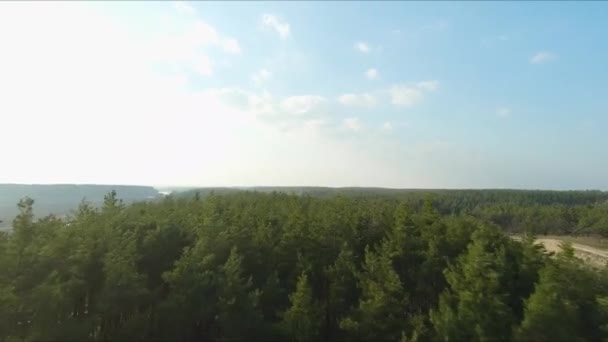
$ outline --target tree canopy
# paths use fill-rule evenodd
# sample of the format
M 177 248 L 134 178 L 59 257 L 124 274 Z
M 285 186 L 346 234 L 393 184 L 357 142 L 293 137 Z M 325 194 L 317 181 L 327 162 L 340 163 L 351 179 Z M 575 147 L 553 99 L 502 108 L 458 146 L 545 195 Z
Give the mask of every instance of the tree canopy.
M 573 232 L 582 228 L 605 232 L 608 215 L 601 193 L 529 193 L 531 199 L 516 192 L 440 192 L 408 195 L 350 194 L 324 195 L 248 192 L 167 197 L 149 202 L 123 203 L 114 191 L 107 194 L 99 207 L 83 202 L 70 217 L 35 217 L 35 199 L 25 198 L 19 202 L 12 232 L 0 232 L 0 340 L 14 341 L 49 340 L 165 340 L 178 341 L 263 340 L 353 340 L 452 341 L 522 340 L 549 341 L 564 340 L 599 341 L 608 338 L 608 271 L 590 268 L 575 258 L 569 245 L 554 257 L 533 243 L 532 235 L 550 232 Z M 530 233 L 523 241 L 514 241 L 506 235 L 512 232 Z

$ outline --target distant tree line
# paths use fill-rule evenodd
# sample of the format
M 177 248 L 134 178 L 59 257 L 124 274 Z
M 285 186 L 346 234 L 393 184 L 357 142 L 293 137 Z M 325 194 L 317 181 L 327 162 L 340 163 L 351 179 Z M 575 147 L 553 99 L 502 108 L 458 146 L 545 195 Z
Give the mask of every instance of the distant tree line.
M 371 191 L 367 194 L 334 194 L 330 196 L 254 192 L 191 194 L 182 197 L 170 196 L 160 200 L 124 205 L 112 191 L 99 209 L 83 202 L 69 219 L 50 216 L 34 220 L 34 200 L 26 198 L 19 202 L 12 233 L 0 233 L 0 340 L 13 341 L 55 340 L 131 341 L 146 340 L 194 341 L 246 340 L 349 341 L 599 341 L 608 339 L 608 270 L 589 268 L 575 258 L 573 248 L 565 243 L 562 252 L 552 256 L 533 243 L 533 234 L 587 231 L 605 234 L 608 215 L 604 192 L 563 193 L 559 192 L 449 191 L 384 194 Z M 525 233 L 523 241 L 513 241 L 504 231 Z
M 15 205 L 21 198 L 28 197 L 32 198 L 36 200 L 36 214 L 41 217 L 50 214 L 61 215 L 65 215 L 76 209 L 80 202 L 83 198 L 93 205 L 100 206 L 103 202 L 104 195 L 113 190 L 127 203 L 146 200 L 160 197 L 158 191 L 152 187 L 146 186 L 95 185 L 59 184 L 50 184 L 46 185 L 36 184 L 0 184 L 0 229 L 10 227 L 12 219 L 19 213 Z

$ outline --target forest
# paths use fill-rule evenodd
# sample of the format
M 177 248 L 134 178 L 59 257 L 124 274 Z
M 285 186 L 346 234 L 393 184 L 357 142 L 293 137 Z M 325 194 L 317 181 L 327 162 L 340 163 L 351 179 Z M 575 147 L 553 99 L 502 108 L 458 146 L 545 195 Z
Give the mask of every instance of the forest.
M 384 191 L 352 189 L 331 192 L 321 189 L 288 193 L 274 190 L 264 191 L 199 192 L 195 190 L 148 201 L 125 203 L 111 190 L 99 207 L 83 201 L 68 217 L 46 216 L 37 218 L 35 200 L 27 197 L 19 201 L 11 232 L 0 232 L 0 341 L 214 341 L 237 340 L 348 341 L 605 341 L 608 337 L 608 268 L 592 268 L 576 258 L 572 246 L 565 242 L 560 253 L 549 253 L 533 242 L 535 235 L 554 234 L 608 236 L 608 194 L 597 191 L 566 192 L 491 190 Z M 516 233 L 524 237 L 518 242 L 509 236 Z
M 104 195 L 115 190 L 122 200 L 126 203 L 145 200 L 151 198 L 159 197 L 159 193 L 155 188 L 148 186 L 95 185 L 67 184 L 4 184 L 0 183 L 0 229 L 10 227 L 12 218 L 19 213 L 15 204 L 22 198 L 27 196 L 36 200 L 36 212 L 37 216 L 45 216 L 52 213 L 57 216 L 66 215 L 76 208 L 83 199 L 93 205 L 98 206 L 103 203 Z

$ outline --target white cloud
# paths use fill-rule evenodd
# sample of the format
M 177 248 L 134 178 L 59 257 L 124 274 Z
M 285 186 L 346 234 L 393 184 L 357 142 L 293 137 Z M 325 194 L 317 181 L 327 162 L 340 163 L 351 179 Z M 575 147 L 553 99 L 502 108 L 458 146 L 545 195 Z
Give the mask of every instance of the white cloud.
M 367 93 L 361 94 L 344 94 L 338 97 L 337 101 L 344 105 L 348 106 L 371 107 L 375 106 L 377 104 L 377 100 L 375 96 L 371 94 Z
M 439 82 L 435 80 L 432 80 L 428 81 L 424 81 L 417 83 L 417 87 L 426 91 L 433 91 L 437 90 L 439 86 Z
M 182 71 L 190 67 L 190 60 L 182 57 L 191 55 L 188 48 L 199 45 L 172 40 L 171 53 L 157 56 L 150 47 L 178 26 L 160 27 L 157 32 L 147 30 L 142 33 L 132 26 L 132 17 L 122 22 L 93 9 L 91 3 L 30 3 L 0 3 L 0 39 L 3 43 L 3 52 L 0 56 L 0 122 L 2 127 L 0 146 L 8 146 L 19 140 L 19 149 L 3 149 L 0 182 L 45 183 L 78 183 L 217 186 L 226 185 L 288 185 L 309 184 L 331 186 L 395 185 L 401 175 L 377 153 L 363 151 L 353 143 L 319 134 L 326 123 L 322 118 L 310 118 L 286 130 L 257 118 L 258 114 L 281 111 L 270 93 L 254 94 L 240 89 L 220 89 L 196 90 Z M 162 73 L 154 66 L 162 60 L 175 68 Z M 147 16 L 151 15 L 143 5 L 135 4 Z M 182 49 L 179 53 L 173 50 L 174 46 Z M 23 140 L 28 134 L 36 138 Z M 44 172 L 40 171 L 39 165 L 45 165 Z M 105 8 L 106 3 L 94 3 Z M 153 23 L 155 17 L 145 17 Z
M 276 106 L 273 99 L 272 95 L 267 92 L 262 93 L 264 94 L 258 95 L 254 94 L 249 96 L 249 103 L 251 111 L 257 116 L 271 116 L 277 114 Z
M 385 131 L 391 131 L 393 130 L 393 126 L 390 122 L 386 122 L 382 125 L 382 129 Z
M 290 34 L 290 26 L 288 22 L 281 18 L 273 14 L 262 14 L 262 25 L 266 28 L 270 29 L 274 31 L 278 34 L 281 39 L 287 39 Z
M 201 55 L 191 61 L 190 62 L 190 68 L 194 71 L 200 75 L 205 76 L 210 76 L 213 72 L 213 64 L 211 60 L 207 55 L 201 54 Z
M 353 105 L 355 102 L 356 104 L 357 96 L 356 94 L 343 94 L 337 98 L 337 101 L 344 105 Z
M 309 112 L 326 101 L 323 97 L 316 95 L 301 95 L 299 96 L 292 96 L 287 98 L 281 102 L 281 108 L 285 111 L 290 114 L 299 115 L 304 114 Z
M 496 114 L 498 117 L 505 118 L 509 117 L 511 113 L 511 111 L 509 108 L 505 107 L 500 107 L 496 109 Z
M 174 36 L 177 40 L 181 40 L 181 42 L 194 45 L 203 45 L 218 44 L 220 41 L 220 36 L 216 29 L 212 26 L 202 20 L 198 19 L 189 25 L 188 29 L 180 35 Z
M 239 44 L 237 40 L 233 38 L 224 38 L 222 42 L 222 46 L 225 52 L 235 54 L 239 54 L 241 53 L 241 49 Z
M 363 93 L 359 94 L 351 93 L 342 94 L 335 99 L 343 105 L 357 107 L 372 107 L 380 103 L 387 101 L 397 106 L 406 107 L 410 107 L 420 102 L 424 97 L 426 93 L 433 92 L 439 88 L 439 81 L 433 80 L 429 80 L 411 84 L 395 85 L 387 89 L 378 90 L 371 93 Z
M 369 68 L 365 73 L 365 76 L 370 80 L 374 80 L 378 78 L 379 77 L 379 73 L 378 73 L 377 69 L 373 68 Z
M 388 89 L 388 93 L 391 99 L 391 103 L 394 105 L 404 107 L 410 107 L 420 102 L 424 98 L 425 92 L 432 92 L 438 89 L 439 85 L 439 82 L 435 80 L 430 80 L 428 81 L 422 81 L 417 83 L 413 86 L 403 85 L 395 85 Z
M 203 91 L 204 94 L 218 99 L 227 105 L 233 106 L 233 107 L 241 109 L 251 108 L 254 100 L 251 93 L 242 89 L 238 88 L 214 88 L 210 89 L 207 89 Z
M 266 69 L 262 68 L 252 75 L 251 78 L 254 83 L 255 84 L 259 86 L 260 85 L 266 82 L 272 78 L 272 73 Z
M 155 24 L 155 30 L 140 31 L 137 21 L 120 20 L 123 8 L 111 4 L 67 3 L 22 3 L 0 4 L 0 40 L 10 52 L 3 52 L 0 58 L 0 93 L 4 94 L 0 106 L 0 120 L 3 130 L 0 136 L 0 144 L 5 145 L 29 132 L 37 137 L 20 147 L 21 152 L 31 156 L 32 162 L 19 165 L 13 161 L 20 155 L 10 152 L 3 153 L 2 181 L 28 182 L 153 184 L 180 180 L 180 172 L 161 165 L 174 163 L 184 170 L 204 170 L 204 164 L 223 163 L 222 153 L 233 153 L 238 150 L 238 133 L 249 120 L 246 113 L 225 105 L 216 94 L 192 90 L 187 76 L 190 72 L 211 74 L 211 60 L 200 48 L 214 41 L 218 31 L 200 25 L 194 30 L 191 20 L 178 27 L 172 19 L 163 22 L 160 18 L 167 13 L 146 12 L 146 20 Z M 187 160 L 193 149 L 204 152 L 205 160 Z M 44 173 L 34 170 L 34 163 L 49 164 Z M 207 148 L 207 144 L 223 147 L 217 151 Z M 202 37 L 194 37 L 193 31 L 207 33 Z M 195 174 L 185 175 L 188 182 L 194 181 Z M 158 72 L 158 65 L 163 65 L 163 73 Z M 6 167 L 5 160 L 15 167 Z M 137 164 L 133 160 L 134 155 L 138 156 Z M 73 155 L 79 155 L 76 163 Z
M 359 51 L 363 53 L 369 53 L 371 50 L 368 44 L 364 42 L 358 42 L 354 44 L 354 48 Z
M 225 104 L 231 107 L 248 112 L 250 116 L 260 121 L 275 124 L 279 127 L 287 128 L 300 125 L 309 124 L 316 122 L 320 126 L 319 122 L 327 123 L 323 118 L 324 113 L 322 104 L 326 103 L 326 99 L 317 95 L 299 95 L 287 97 L 281 100 L 274 97 L 271 93 L 266 90 L 260 92 L 245 90 L 238 88 L 220 88 L 218 89 L 208 89 L 203 92 L 221 100 Z
M 533 64 L 539 64 L 551 61 L 556 59 L 557 55 L 551 52 L 547 51 L 542 51 L 534 54 L 530 59 L 530 63 Z
M 221 46 L 225 52 L 233 54 L 241 54 L 241 49 L 237 40 L 231 37 L 222 35 L 212 26 L 200 19 L 196 19 L 191 25 L 181 36 L 175 36 L 173 37 L 178 43 L 191 44 L 191 48 L 202 47 L 209 45 Z
M 171 3 L 173 7 L 179 14 L 186 15 L 196 15 L 197 13 L 196 9 L 189 3 L 185 1 L 175 1 Z
M 0 40 L 3 44 L 0 56 L 0 127 L 0 146 L 19 146 L 2 150 L 0 182 L 37 183 L 76 183 L 221 186 L 232 185 L 297 185 L 344 186 L 431 187 L 450 185 L 451 175 L 431 173 L 446 168 L 437 162 L 453 155 L 452 151 L 443 154 L 433 151 L 435 158 L 415 153 L 418 147 L 392 145 L 388 141 L 391 135 L 368 137 L 362 122 L 355 118 L 334 121 L 311 108 L 305 115 L 293 117 L 289 129 L 261 116 L 287 117 L 278 99 L 268 92 L 255 93 L 240 88 L 202 89 L 192 73 L 195 67 L 205 73 L 213 72 L 213 62 L 205 50 L 213 48 L 222 51 L 222 32 L 202 26 L 193 30 L 194 20 L 175 19 L 170 3 L 159 3 L 159 11 L 139 3 L 131 3 L 138 16 L 125 15 L 125 7 L 111 3 L 67 2 L 0 2 Z M 324 134 L 325 130 L 338 129 L 343 124 L 360 134 L 342 135 Z M 444 165 L 460 165 L 463 174 L 470 175 L 467 165 L 457 154 Z
M 142 60 L 151 62 L 166 69 L 176 72 L 194 72 L 201 76 L 208 76 L 213 74 L 215 64 L 208 54 L 210 48 L 218 48 L 229 54 L 238 54 L 242 52 L 237 40 L 221 33 L 193 12 L 192 15 L 185 17 L 177 15 L 160 14 L 156 17 L 148 18 L 155 26 L 142 32 L 132 29 L 139 24 L 120 22 L 120 29 L 131 31 L 135 38 L 124 38 L 136 40 L 129 44 L 140 50 L 145 50 L 146 57 Z M 106 20 L 113 21 L 110 18 Z
M 408 107 L 412 106 L 422 100 L 423 96 L 423 92 L 417 88 L 405 86 L 398 85 L 393 87 L 389 89 L 389 93 L 391 98 L 391 103 L 397 106 Z
M 342 128 L 349 131 L 355 132 L 359 132 L 361 131 L 363 127 L 361 122 L 359 118 L 353 117 L 349 117 L 351 118 L 347 118 L 342 121 Z

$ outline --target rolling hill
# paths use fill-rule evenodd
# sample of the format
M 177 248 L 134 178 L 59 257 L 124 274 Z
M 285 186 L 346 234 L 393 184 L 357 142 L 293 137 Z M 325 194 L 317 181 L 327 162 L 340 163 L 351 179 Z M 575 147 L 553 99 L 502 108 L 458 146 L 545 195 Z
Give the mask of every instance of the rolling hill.
M 34 209 L 36 217 L 42 217 L 50 214 L 63 215 L 68 214 L 77 207 L 81 201 L 85 200 L 95 205 L 100 205 L 103 201 L 104 195 L 113 190 L 117 192 L 118 197 L 125 202 L 131 202 L 157 198 L 160 194 L 155 188 L 148 186 L 101 185 L 83 185 L 69 184 L 47 185 L 4 184 L 0 184 L 0 222 L 0 228 L 10 226 L 14 216 L 18 213 L 17 206 L 18 201 L 26 196 L 35 200 Z

